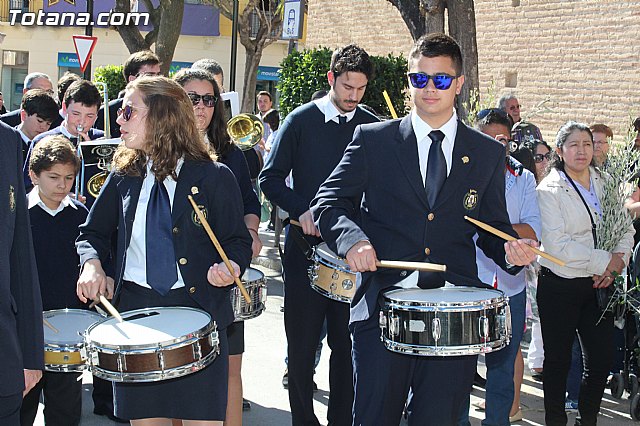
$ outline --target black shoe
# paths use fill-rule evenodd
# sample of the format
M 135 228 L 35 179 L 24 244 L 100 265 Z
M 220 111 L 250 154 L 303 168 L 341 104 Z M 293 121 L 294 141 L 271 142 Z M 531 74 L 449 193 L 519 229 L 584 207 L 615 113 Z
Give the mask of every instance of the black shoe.
M 481 388 L 485 388 L 486 383 L 486 379 L 481 376 L 480 375 L 477 371 L 474 378 L 473 385 L 474 385 Z
M 531 375 L 533 380 L 539 382 L 543 382 L 543 372 L 537 372 L 532 370 Z
M 128 424 L 130 423 L 129 420 L 125 420 L 121 418 L 115 416 L 112 412 L 107 409 L 103 408 L 94 408 L 93 413 L 100 416 L 105 416 L 110 420 L 117 423 Z
M 282 384 L 284 389 L 288 389 L 288 369 L 286 369 L 282 379 Z
M 242 405 L 242 411 L 249 411 L 251 408 L 251 402 L 243 398 Z

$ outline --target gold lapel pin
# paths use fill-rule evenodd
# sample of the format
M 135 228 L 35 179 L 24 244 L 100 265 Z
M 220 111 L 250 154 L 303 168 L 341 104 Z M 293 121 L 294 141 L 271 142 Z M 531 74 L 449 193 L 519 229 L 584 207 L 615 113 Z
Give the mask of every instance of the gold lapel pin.
M 463 163 L 466 164 L 470 162 L 468 161 L 470 161 L 468 156 L 463 156 L 462 159 Z
M 191 193 L 194 195 L 199 193 L 199 188 L 197 186 L 193 186 L 192 188 L 191 186 Z

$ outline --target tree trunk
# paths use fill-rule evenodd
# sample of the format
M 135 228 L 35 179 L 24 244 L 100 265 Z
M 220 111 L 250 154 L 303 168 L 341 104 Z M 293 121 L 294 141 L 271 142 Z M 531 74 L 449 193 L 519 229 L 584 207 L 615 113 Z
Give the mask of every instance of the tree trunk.
M 115 28 L 120 35 L 130 53 L 136 52 L 141 50 L 150 49 L 150 44 L 147 44 L 145 40 L 142 36 L 137 26 L 131 24 L 129 25 L 120 25 Z M 130 0 L 116 0 L 114 11 L 121 13 L 130 13 Z
M 478 55 L 476 31 L 475 12 L 473 0 L 448 0 L 449 22 L 449 32 L 452 37 L 456 39 L 462 50 L 464 61 L 464 67 L 465 83 L 460 95 L 457 100 L 457 105 L 458 113 L 461 119 L 466 118 L 466 112 L 462 105 L 469 103 L 471 89 L 478 89 L 479 85 L 478 62 Z
M 161 63 L 161 73 L 168 76 L 171 63 L 178 40 L 180 36 L 184 10 L 184 0 L 161 0 L 160 7 L 161 14 L 160 25 L 157 32 L 156 51 Z
M 434 33 L 444 33 L 444 13 L 446 5 L 445 4 L 445 0 L 420 0 L 420 5 L 425 17 L 425 31 L 417 37 L 414 37 L 414 40 L 425 34 Z

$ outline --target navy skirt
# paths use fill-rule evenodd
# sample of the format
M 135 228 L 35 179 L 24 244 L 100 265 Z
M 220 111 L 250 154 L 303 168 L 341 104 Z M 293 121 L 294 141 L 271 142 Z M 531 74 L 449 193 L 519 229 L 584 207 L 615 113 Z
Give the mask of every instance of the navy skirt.
M 210 365 L 202 370 L 182 377 L 155 382 L 141 383 L 113 383 L 115 413 L 117 417 L 130 420 L 158 417 L 191 420 L 224 421 L 226 412 L 228 381 L 228 350 L 226 330 L 218 330 L 220 353 Z M 121 291 L 118 308 L 122 312 L 149 307 L 170 307 L 174 306 L 202 308 L 188 296 L 185 288 L 174 289 L 164 296 L 153 290 L 131 283 L 125 282 Z

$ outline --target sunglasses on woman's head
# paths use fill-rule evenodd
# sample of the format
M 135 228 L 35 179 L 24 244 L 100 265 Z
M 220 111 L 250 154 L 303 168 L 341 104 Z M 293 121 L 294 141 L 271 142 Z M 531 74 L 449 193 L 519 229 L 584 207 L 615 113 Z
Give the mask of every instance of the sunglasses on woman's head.
M 206 95 L 200 95 L 196 93 L 190 92 L 188 95 L 193 105 L 193 106 L 197 106 L 200 102 L 201 99 L 205 107 L 209 107 L 210 108 L 214 107 L 217 101 L 217 96 L 208 94 Z
M 421 72 L 411 72 L 407 74 L 409 78 L 411 85 L 415 88 L 421 89 L 427 86 L 429 79 L 433 81 L 435 88 L 439 90 L 446 90 L 450 88 L 454 79 L 458 77 L 445 74 L 441 74 L 431 75 Z

